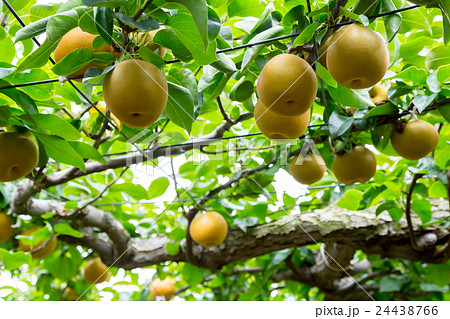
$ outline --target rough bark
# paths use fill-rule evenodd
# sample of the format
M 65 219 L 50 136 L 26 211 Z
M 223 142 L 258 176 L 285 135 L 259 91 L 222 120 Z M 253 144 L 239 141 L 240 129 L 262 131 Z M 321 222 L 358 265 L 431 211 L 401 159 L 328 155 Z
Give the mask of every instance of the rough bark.
M 362 211 L 349 211 L 330 204 L 327 208 L 299 214 L 286 215 L 269 223 L 249 227 L 245 232 L 238 228 L 230 229 L 226 240 L 218 247 L 207 249 L 194 244 L 191 250 L 195 256 L 195 264 L 215 271 L 228 264 L 245 260 L 279 250 L 320 243 L 324 244 L 324 250 L 315 256 L 315 264 L 299 267 L 286 259 L 290 271 L 274 274 L 273 281 L 293 280 L 313 286 L 317 286 L 329 300 L 370 300 L 372 293 L 377 291 L 377 287 L 356 283 L 351 275 L 367 270 L 371 265 L 366 261 L 351 265 L 355 251 L 359 249 L 368 254 L 375 254 L 385 257 L 435 263 L 443 261 L 435 258 L 436 246 L 447 243 L 450 235 L 450 223 L 439 225 L 439 221 L 449 220 L 449 206 L 446 200 L 431 199 L 434 225 L 425 230 L 420 225 L 420 219 L 415 215 L 411 216 L 417 241 L 425 251 L 417 251 L 411 247 L 407 221 L 394 222 L 386 212 L 376 216 L 376 206 Z M 131 269 L 158 264 L 169 261 L 187 261 L 186 246 L 176 255 L 169 255 L 165 248 L 170 239 L 165 236 L 152 236 L 148 238 L 131 238 L 121 224 L 108 212 L 89 205 L 76 213 L 65 209 L 64 203 L 54 200 L 45 200 L 32 198 L 39 190 L 31 180 L 22 180 L 12 195 L 11 213 L 18 215 L 23 214 L 39 216 L 52 211 L 57 218 L 70 220 L 84 235 L 83 239 L 60 235 L 60 240 L 90 248 L 97 252 L 106 264 L 126 269 Z

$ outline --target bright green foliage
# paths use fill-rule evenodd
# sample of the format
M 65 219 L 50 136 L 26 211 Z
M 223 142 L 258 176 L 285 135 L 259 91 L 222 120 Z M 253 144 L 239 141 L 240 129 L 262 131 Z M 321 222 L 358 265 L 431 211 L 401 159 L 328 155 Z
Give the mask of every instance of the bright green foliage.
M 304 138 L 286 145 L 272 142 L 261 135 L 218 141 L 204 148 L 206 154 L 197 149 L 172 157 L 161 157 L 125 172 L 117 183 L 100 193 L 122 173 L 123 167 L 86 175 L 38 193 L 38 198 L 64 201 L 66 210 L 80 208 L 101 194 L 94 204 L 112 214 L 133 237 L 168 236 L 167 253 L 177 255 L 184 247 L 188 224 L 182 212 L 194 204 L 192 199 L 204 198 L 208 192 L 234 178 L 240 181 L 202 203 L 202 209 L 218 211 L 226 218 L 229 227 L 246 231 L 249 227 L 278 219 L 288 213 L 318 209 L 333 203 L 348 210 L 363 210 L 378 204 L 377 215 L 387 211 L 395 222 L 404 218 L 405 201 L 412 173 L 427 174 L 415 187 L 411 203 L 412 213 L 417 214 L 425 227 L 432 219 L 430 198 L 448 199 L 450 156 L 450 103 L 435 103 L 450 98 L 450 21 L 443 0 L 433 1 L 433 5 L 403 12 L 383 18 L 369 19 L 371 15 L 411 5 L 402 0 L 356 1 L 349 0 L 337 18 L 349 17 L 382 34 L 388 42 L 391 65 L 383 81 L 390 88 L 387 103 L 374 107 L 367 90 L 351 90 L 339 85 L 322 65 L 315 65 L 320 87 L 312 110 L 312 124 L 329 124 L 310 128 L 307 137 L 321 142 L 316 145 L 329 168 L 325 177 L 310 189 L 295 184 L 307 193 L 300 196 L 296 190 L 278 191 L 274 184 L 286 174 L 287 153 L 301 148 Z M 159 120 L 148 128 L 138 129 L 125 126 L 121 131 L 111 125 L 106 130 L 110 138 L 97 145 L 92 138 L 101 131 L 105 119 L 97 113 L 82 112 L 90 105 L 66 82 L 63 86 L 58 82 L 0 90 L 0 127 L 9 130 L 29 131 L 38 142 L 40 153 L 39 167 L 45 167 L 47 177 L 72 166 L 86 172 L 86 165 L 93 162 L 104 163 L 111 158 L 141 149 L 178 145 L 213 132 L 225 120 L 217 105 L 219 98 L 231 123 L 252 110 L 256 101 L 256 80 L 264 65 L 275 55 L 286 52 L 293 46 L 322 44 L 335 1 L 313 1 L 313 11 L 308 15 L 305 1 L 277 0 L 266 3 L 256 0 L 154 0 L 137 20 L 133 18 L 147 2 L 142 0 L 72 0 L 56 5 L 38 4 L 34 1 L 9 1 L 28 26 L 22 28 L 12 15 L 6 17 L 0 31 L 0 87 L 53 79 L 72 73 L 76 67 L 94 61 L 100 65 L 114 65 L 112 53 L 74 52 L 54 66 L 48 61 L 62 36 L 77 26 L 95 35 L 94 49 L 108 43 L 118 49 L 125 43 L 129 48 L 118 60 L 131 59 L 130 53 L 161 68 L 169 84 L 169 102 Z M 82 299 L 149 300 L 149 281 L 139 280 L 142 275 L 174 278 L 177 288 L 190 285 L 179 297 L 189 300 L 321 300 L 325 297 L 317 288 L 294 282 L 274 283 L 271 275 L 288 267 L 283 262 L 289 255 L 298 266 L 312 264 L 319 245 L 283 250 L 226 265 L 213 276 L 211 271 L 185 262 L 170 262 L 136 270 L 111 269 L 115 282 L 91 287 L 84 281 L 81 270 L 91 250 L 60 241 L 55 252 L 43 261 L 30 259 L 30 255 L 19 251 L 12 241 L 0 244 L 0 275 L 25 283 L 30 289 L 24 293 L 13 286 L 0 287 L 0 298 L 11 300 L 61 300 L 67 283 L 80 294 L 89 289 Z M 426 292 L 424 299 L 449 300 L 450 264 L 429 265 L 397 259 L 387 259 L 358 252 L 354 260 L 369 258 L 375 271 L 397 269 L 403 273 L 375 279 L 381 288 L 374 298 L 391 301 L 400 292 Z M 394 125 L 383 120 L 403 112 L 408 119 L 413 104 L 419 118 L 441 127 L 439 143 L 432 156 L 411 162 L 397 157 L 389 141 Z M 337 181 L 332 172 L 333 154 L 356 145 L 370 144 L 377 153 L 378 170 L 373 179 L 366 184 L 335 188 Z M 54 211 L 40 217 L 20 221 L 15 234 L 27 226 L 48 223 L 57 234 L 81 238 L 76 224 L 54 218 Z M 102 101 L 102 80 L 113 67 L 89 69 L 82 82 L 73 82 L 93 102 Z M 122 27 L 142 32 L 158 29 L 160 24 L 166 26 L 155 35 L 154 42 L 169 49 L 164 58 L 123 36 Z M 233 126 L 223 137 L 260 133 L 251 118 Z M 0 209 L 8 210 L 15 183 L 0 184 Z M 297 36 L 235 50 L 226 49 L 291 34 Z M 239 180 L 249 170 L 272 161 L 276 164 Z M 257 273 L 236 273 L 235 268 L 263 268 Z M 42 44 L 39 48 L 31 39 L 38 36 Z M 3 7 L 2 17 L 9 12 Z

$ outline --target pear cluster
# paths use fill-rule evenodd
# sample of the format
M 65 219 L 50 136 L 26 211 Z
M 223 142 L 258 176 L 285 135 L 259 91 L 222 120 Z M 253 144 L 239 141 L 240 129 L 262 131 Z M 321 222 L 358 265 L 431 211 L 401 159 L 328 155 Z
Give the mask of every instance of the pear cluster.
M 315 99 L 317 91 L 317 79 L 315 73 L 309 64 L 303 59 L 295 55 L 289 54 L 280 54 L 269 60 L 260 73 L 257 84 L 257 92 L 259 99 L 256 103 L 254 112 L 256 124 L 263 134 L 270 139 L 277 141 L 288 141 L 299 137 L 304 134 L 310 121 L 310 109 Z

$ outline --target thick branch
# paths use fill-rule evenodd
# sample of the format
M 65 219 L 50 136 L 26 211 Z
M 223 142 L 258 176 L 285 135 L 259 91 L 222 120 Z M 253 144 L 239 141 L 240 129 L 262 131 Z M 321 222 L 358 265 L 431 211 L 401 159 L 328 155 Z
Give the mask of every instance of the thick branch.
M 112 158 L 109 159 L 107 163 L 102 163 L 94 162 L 86 164 L 86 173 L 79 169 L 74 168 L 70 168 L 54 174 L 45 178 L 39 186 L 41 188 L 50 188 L 48 187 L 59 185 L 82 176 L 104 171 L 108 169 L 113 169 L 141 163 L 157 158 L 178 155 L 182 154 L 190 150 L 199 149 L 201 146 L 210 144 L 222 137 L 225 132 L 230 130 L 233 124 L 226 122 L 220 125 L 211 133 L 176 146 L 161 147 L 145 151 L 144 154 L 138 152 Z M 241 122 L 249 119 L 253 117 L 253 114 L 244 112 L 236 122 Z

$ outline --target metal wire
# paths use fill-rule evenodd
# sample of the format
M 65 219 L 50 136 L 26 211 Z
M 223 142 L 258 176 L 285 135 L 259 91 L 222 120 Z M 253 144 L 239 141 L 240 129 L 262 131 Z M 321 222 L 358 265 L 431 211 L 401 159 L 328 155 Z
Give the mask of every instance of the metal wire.
M 282 40 L 292 38 L 299 36 L 301 32 L 295 33 L 288 35 L 281 36 L 261 41 L 228 48 L 216 51 L 216 54 L 221 53 L 247 48 L 254 46 L 265 44 Z M 407 7 L 390 11 L 367 17 L 369 19 L 373 19 L 409 10 L 421 7 L 421 5 L 415 5 Z M 337 27 L 355 23 L 358 21 L 354 20 L 351 20 L 344 22 L 338 23 L 334 26 L 338 26 Z M 174 63 L 183 62 L 178 59 L 174 59 L 166 62 L 166 64 L 170 64 Z
M 281 40 L 292 38 L 299 36 L 302 32 L 276 37 L 269 39 L 228 48 L 217 50 L 216 54 L 228 52 L 247 48 L 259 45 L 275 42 Z M 394 10 L 367 17 L 369 19 L 373 19 L 417 8 L 422 6 L 418 5 L 411 6 Z M 43 84 L 60 81 L 58 79 L 39 81 L 21 84 L 2 87 L 0 87 L 0 90 L 26 86 Z M 24 26 L 25 26 L 20 18 L 14 10 L 14 13 L 7 0 L 2 0 L 18 21 Z M 349 20 L 351 21 L 341 22 L 336 24 L 337 27 L 342 26 L 348 25 L 357 22 L 356 20 Z M 166 62 L 166 64 L 170 64 L 177 63 L 182 61 L 178 59 L 174 59 Z M 33 37 L 33 40 L 37 45 L 41 45 L 37 39 Z M 83 77 L 82 75 L 77 77 L 71 77 L 68 79 L 78 79 Z M 56 64 L 50 56 L 49 60 L 54 64 Z

